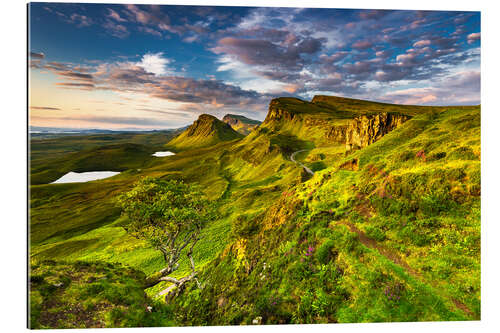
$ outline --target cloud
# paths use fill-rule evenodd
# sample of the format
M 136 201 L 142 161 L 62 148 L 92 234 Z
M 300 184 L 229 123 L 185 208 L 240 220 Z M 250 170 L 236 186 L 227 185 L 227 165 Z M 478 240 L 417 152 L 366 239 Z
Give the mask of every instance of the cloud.
M 127 20 L 121 17 L 117 12 L 110 8 L 108 8 L 108 17 L 114 19 L 115 21 L 122 22 L 127 22 Z
M 30 109 L 39 110 L 47 110 L 49 111 L 60 110 L 62 109 L 54 107 L 38 106 L 30 106 Z
M 90 74 L 76 72 L 70 71 L 67 71 L 63 72 L 58 72 L 57 74 L 65 78 L 69 79 L 85 81 L 91 81 L 93 80 L 93 76 Z
M 211 50 L 217 54 L 225 54 L 233 56 L 244 63 L 252 65 L 269 65 L 279 67 L 286 67 L 298 69 L 307 61 L 302 55 L 313 54 L 319 51 L 322 45 L 322 39 L 309 38 L 305 38 L 282 45 L 276 44 L 266 40 L 241 38 L 225 37 L 218 41 L 217 46 Z
M 334 63 L 339 61 L 343 59 L 348 55 L 349 55 L 349 52 L 345 51 L 339 51 L 329 56 L 325 55 L 327 54 L 322 54 L 319 58 L 321 62 L 326 63 Z
M 69 22 L 74 24 L 78 27 L 87 27 L 93 24 L 93 20 L 89 17 L 84 15 L 80 15 L 80 14 L 75 13 L 71 15 L 69 19 Z
M 167 74 L 170 70 L 166 67 L 171 61 L 163 56 L 163 51 L 158 53 L 148 53 L 143 56 L 140 62 L 139 61 L 136 65 L 143 68 L 147 72 L 152 73 L 158 76 Z
M 138 31 L 148 34 L 150 34 L 158 37 L 162 37 L 162 33 L 154 29 L 147 27 L 140 26 L 136 29 L 138 29 Z
M 44 53 L 42 52 L 38 53 L 34 52 L 30 52 L 30 58 L 35 59 L 44 59 L 45 57 Z
M 372 43 L 368 41 L 359 41 L 353 44 L 352 45 L 353 48 L 361 50 L 365 50 L 372 47 Z
M 123 39 L 129 36 L 131 34 L 128 30 L 124 25 L 118 24 L 108 19 L 102 25 L 105 30 L 106 28 L 106 32 L 111 35 L 118 38 Z
M 360 18 L 365 19 L 379 19 L 391 13 L 391 11 L 389 10 L 361 10 L 359 14 Z
M 66 117 L 31 117 L 43 120 L 62 121 L 66 122 L 69 121 L 87 122 L 90 123 L 108 125 L 131 125 L 135 127 L 142 127 L 146 126 L 155 127 L 168 127 L 176 124 L 175 120 L 169 119 L 148 118 L 138 117 L 122 117 L 100 116 L 70 116 Z
M 428 46 L 432 43 L 431 42 L 430 40 L 421 40 L 416 42 L 412 45 L 415 47 L 421 47 Z
M 90 83 L 77 83 L 59 82 L 54 84 L 62 87 L 73 88 L 88 88 L 86 89 L 94 88 L 95 86 L 94 84 Z
M 187 112 L 171 111 L 160 110 L 156 109 L 144 108 L 138 108 L 135 110 L 142 111 L 160 114 L 165 115 L 181 117 L 187 118 L 191 118 L 192 116 L 191 114 Z
M 395 103 L 406 104 L 441 105 L 476 105 L 480 103 L 480 73 L 477 71 L 463 71 L 448 75 L 439 81 L 428 81 L 426 87 L 401 89 L 385 93 L 382 97 L 382 99 Z
M 471 44 L 475 42 L 476 41 L 480 40 L 481 36 L 481 33 L 479 32 L 477 33 L 472 33 L 467 36 L 467 40 L 468 44 Z

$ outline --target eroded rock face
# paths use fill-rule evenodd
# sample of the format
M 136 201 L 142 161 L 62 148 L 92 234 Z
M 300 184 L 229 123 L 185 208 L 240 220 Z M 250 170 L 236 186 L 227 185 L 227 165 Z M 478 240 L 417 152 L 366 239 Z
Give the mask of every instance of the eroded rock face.
M 383 136 L 402 124 L 410 118 L 409 116 L 389 113 L 380 113 L 373 115 L 365 115 L 354 118 L 348 126 L 347 125 L 345 142 L 347 151 L 363 148 L 373 143 L 378 140 Z
M 399 126 L 412 117 L 400 113 L 388 112 L 382 112 L 378 113 L 371 111 L 366 114 L 356 116 L 352 118 L 353 114 L 342 114 L 343 111 L 333 111 L 322 112 L 322 116 L 317 116 L 312 110 L 318 105 L 309 107 L 310 103 L 297 100 L 293 101 L 293 108 L 297 108 L 302 109 L 297 112 L 288 109 L 288 105 L 279 99 L 271 100 L 268 113 L 263 125 L 266 127 L 278 131 L 286 127 L 286 130 L 296 135 L 300 139 L 313 141 L 317 144 L 322 145 L 337 143 L 346 145 L 346 151 L 349 151 L 363 148 L 375 142 L 391 131 Z M 331 118 L 325 116 L 328 112 L 332 112 L 335 116 Z M 361 105 L 357 114 L 361 114 L 363 110 Z M 317 98 L 316 102 L 322 102 L 321 98 Z M 296 133 L 293 129 L 297 129 Z
M 278 101 L 272 100 L 270 104 L 268 113 L 265 120 L 264 121 L 265 124 L 269 124 L 273 122 L 278 122 L 283 120 L 288 121 L 292 121 L 294 117 L 294 114 L 285 109 L 280 107 Z

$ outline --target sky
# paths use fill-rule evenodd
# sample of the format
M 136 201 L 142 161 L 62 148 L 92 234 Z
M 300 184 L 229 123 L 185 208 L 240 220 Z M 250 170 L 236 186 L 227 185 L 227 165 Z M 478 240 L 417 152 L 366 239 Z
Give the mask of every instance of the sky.
M 392 103 L 418 105 L 480 105 L 480 12 L 323 9 L 313 8 L 231 7 L 172 6 L 166 5 L 31 3 L 29 9 L 29 111 L 31 126 L 116 129 L 157 129 L 176 128 L 190 124 L 203 112 L 222 118 L 227 113 L 239 114 L 263 121 L 271 98 L 289 96 L 309 100 L 317 94 L 349 97 Z

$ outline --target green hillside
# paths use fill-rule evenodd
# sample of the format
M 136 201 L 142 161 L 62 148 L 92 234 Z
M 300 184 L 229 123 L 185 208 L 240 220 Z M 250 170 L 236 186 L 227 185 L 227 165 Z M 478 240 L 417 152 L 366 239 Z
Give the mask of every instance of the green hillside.
M 146 176 L 179 180 L 198 185 L 218 207 L 217 217 L 206 226 L 193 252 L 203 290 L 193 283 L 177 298 L 167 304 L 156 294 L 168 286 L 168 281 L 146 290 L 147 297 L 162 304 L 154 318 L 135 316 L 136 321 L 122 321 L 119 326 L 178 325 L 276 324 L 291 323 L 473 320 L 480 319 L 480 107 L 430 107 L 402 106 L 331 97 L 316 97 L 310 102 L 289 98 L 272 100 L 265 122 L 245 137 L 214 117 L 203 115 L 184 132 L 165 145 L 177 155 L 161 158 L 150 157 L 158 145 L 144 142 L 140 145 L 118 144 L 74 152 L 64 148 L 64 138 L 54 139 L 47 149 L 58 146 L 57 159 L 39 159 L 31 175 L 42 178 L 44 170 L 84 167 L 120 168 L 121 174 L 108 179 L 84 183 L 30 185 L 30 258 L 34 272 L 52 265 L 55 271 L 81 261 L 97 265 L 105 262 L 112 271 L 121 264 L 148 275 L 162 268 L 162 254 L 125 232 L 128 221 L 120 212 L 116 200 L 119 195 L 131 189 L 136 181 Z M 77 297 L 91 297 L 77 291 L 57 294 L 70 304 Z M 190 270 L 188 260 L 182 259 L 178 270 L 171 276 L 180 277 Z M 66 316 L 57 324 L 45 323 L 43 327 L 76 327 Z M 79 324 L 89 327 L 106 326 L 111 321 L 102 320 Z M 315 171 L 313 176 L 289 158 L 298 151 L 294 158 Z M 136 285 L 124 278 L 134 291 L 142 279 L 134 273 Z M 39 304 L 44 304 L 35 288 L 31 294 Z M 44 155 L 41 141 L 36 154 Z M 38 313 L 50 310 L 38 305 Z M 108 163 L 104 156 L 116 156 Z
M 175 150 L 182 150 L 205 147 L 215 145 L 221 142 L 235 140 L 244 136 L 237 132 L 229 125 L 219 120 L 215 117 L 207 114 L 202 114 L 195 122 L 179 135 L 167 143 L 166 147 Z
M 234 240 L 203 274 L 209 288 L 186 292 L 177 303 L 176 311 L 183 314 L 182 321 L 191 325 L 248 324 L 260 316 L 265 324 L 278 323 L 468 320 L 480 318 L 480 113 L 478 107 L 465 108 L 449 108 L 439 112 L 419 115 L 371 146 L 344 157 L 306 182 L 289 186 L 265 214 L 233 224 Z M 246 225 L 256 225 L 254 233 L 240 233 Z

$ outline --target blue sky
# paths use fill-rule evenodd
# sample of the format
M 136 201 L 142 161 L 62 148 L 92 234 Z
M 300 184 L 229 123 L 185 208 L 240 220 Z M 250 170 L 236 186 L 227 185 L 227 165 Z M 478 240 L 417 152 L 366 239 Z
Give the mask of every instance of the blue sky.
M 265 116 L 270 99 L 281 96 L 292 96 L 308 100 L 316 94 L 334 95 L 395 103 L 425 105 L 467 105 L 480 103 L 480 13 L 474 12 L 412 11 L 281 8 L 172 6 L 40 3 L 31 3 L 30 8 L 30 122 L 36 126 L 102 128 L 167 128 L 187 125 L 204 112 L 220 117 L 227 113 L 235 113 L 262 120 Z

